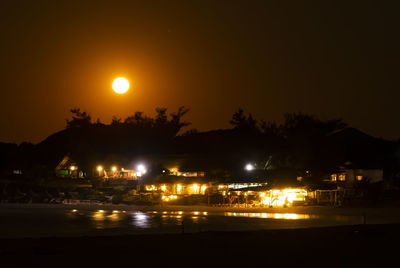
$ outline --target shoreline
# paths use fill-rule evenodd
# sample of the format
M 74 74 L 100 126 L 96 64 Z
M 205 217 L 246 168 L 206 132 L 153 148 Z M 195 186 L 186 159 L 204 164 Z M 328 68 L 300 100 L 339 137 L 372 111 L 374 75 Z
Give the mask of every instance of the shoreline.
M 148 212 L 151 211 L 193 211 L 217 213 L 220 212 L 267 213 L 285 213 L 308 214 L 335 215 L 362 215 L 366 213 L 369 215 L 380 215 L 385 214 L 398 215 L 400 219 L 400 207 L 391 207 L 387 206 L 381 207 L 338 207 L 316 206 L 302 206 L 283 208 L 267 208 L 253 207 L 249 208 L 237 207 L 221 207 L 192 205 L 135 205 L 113 204 L 55 204 L 33 203 L 29 204 L 21 203 L 0 203 L 0 209 L 14 209 L 22 208 L 31 209 L 50 208 L 79 209 L 90 210 L 94 209 L 113 210 L 136 211 Z

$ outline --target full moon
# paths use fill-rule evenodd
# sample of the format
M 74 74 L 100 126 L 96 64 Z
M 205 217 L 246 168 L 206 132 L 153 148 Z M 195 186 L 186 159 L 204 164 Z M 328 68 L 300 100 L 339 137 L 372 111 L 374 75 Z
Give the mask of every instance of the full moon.
M 123 94 L 127 92 L 129 88 L 129 82 L 126 78 L 120 77 L 119 77 L 115 79 L 112 84 L 112 87 L 115 92 L 119 94 Z

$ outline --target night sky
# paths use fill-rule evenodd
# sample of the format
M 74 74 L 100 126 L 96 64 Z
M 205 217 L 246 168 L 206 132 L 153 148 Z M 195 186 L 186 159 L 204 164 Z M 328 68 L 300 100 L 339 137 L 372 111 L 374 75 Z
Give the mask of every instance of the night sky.
M 201 131 L 227 127 L 232 114 L 239 106 L 259 119 L 282 121 L 284 112 L 303 112 L 317 115 L 323 119 L 340 117 L 353 126 L 372 135 L 392 139 L 400 138 L 399 85 L 399 1 L 159 1 L 53 1 L 33 1 L 1 0 L 0 5 L 0 78 L 1 82 L 0 129 L 0 142 L 39 142 L 51 134 L 65 127 L 65 118 L 69 117 L 69 108 L 79 107 L 108 124 L 113 115 L 124 118 L 139 110 L 153 116 L 155 107 L 167 107 L 172 111 L 184 104 L 192 110 L 186 119 Z M 112 79 L 122 75 L 130 80 L 131 88 L 126 95 L 116 95 L 111 88 Z

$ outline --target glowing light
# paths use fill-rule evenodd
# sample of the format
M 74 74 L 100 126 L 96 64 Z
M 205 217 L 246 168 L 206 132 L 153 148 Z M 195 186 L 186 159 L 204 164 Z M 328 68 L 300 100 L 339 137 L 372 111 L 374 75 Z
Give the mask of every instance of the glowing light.
M 148 228 L 150 227 L 149 220 L 149 215 L 146 213 L 141 212 L 137 212 L 133 214 L 133 221 L 134 225 L 139 227 L 140 228 Z
M 117 171 L 117 167 L 115 166 L 113 166 L 112 169 L 113 172 L 116 172 Z
M 166 191 L 166 185 L 162 185 L 161 188 L 162 191 Z
M 225 211 L 224 216 L 243 217 L 255 218 L 274 219 L 295 220 L 299 220 L 312 219 L 311 215 L 307 214 L 286 213 L 238 213 L 226 212 Z
M 254 166 L 253 165 L 249 163 L 249 164 L 246 165 L 245 168 L 247 171 L 251 171 L 254 170 Z
M 99 213 L 103 213 L 105 211 L 103 210 L 98 210 Z
M 71 166 L 70 169 L 72 171 L 76 170 L 76 167 L 75 166 Z
M 172 167 L 174 168 L 170 168 L 170 171 L 171 175 L 176 175 L 178 171 L 178 168 L 176 167 Z
M 160 198 L 162 198 L 162 200 L 167 202 L 173 200 L 177 199 L 178 198 L 177 195 L 172 195 L 166 196 L 164 195 Z
M 179 194 L 180 193 L 182 189 L 182 185 L 178 184 L 177 185 L 177 193 Z
M 206 189 L 207 189 L 207 186 L 206 185 L 202 185 L 201 188 L 201 193 L 204 194 Z
M 199 190 L 200 188 L 198 184 L 193 184 L 192 187 L 194 193 L 197 194 L 199 193 Z
M 112 84 L 112 87 L 115 92 L 119 94 L 123 94 L 127 92 L 129 88 L 129 82 L 126 78 L 120 77 L 119 77 L 115 79 Z
M 156 189 L 155 185 L 146 185 L 145 188 L 146 191 L 155 191 Z
M 139 164 L 136 169 L 137 171 L 138 176 L 140 176 L 146 173 L 147 171 L 145 165 L 141 164 Z
M 77 209 L 73 209 L 72 212 L 77 212 L 78 210 Z
M 97 171 L 101 172 L 103 169 L 103 167 L 99 165 L 98 167 L 97 165 Z
M 272 190 L 265 192 L 260 194 L 261 204 L 270 206 L 274 207 L 278 207 L 289 206 L 293 204 L 293 202 L 298 201 L 304 201 L 307 195 L 307 191 L 303 189 L 298 189 L 294 188 L 294 189 Z
M 117 210 L 113 210 L 113 213 L 118 214 L 120 212 Z

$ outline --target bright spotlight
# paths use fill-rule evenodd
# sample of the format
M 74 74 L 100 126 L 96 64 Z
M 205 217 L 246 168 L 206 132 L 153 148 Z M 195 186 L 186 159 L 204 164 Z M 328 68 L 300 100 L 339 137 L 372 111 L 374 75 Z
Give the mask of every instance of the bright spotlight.
M 254 170 L 254 165 L 253 165 L 249 163 L 249 164 L 246 165 L 245 168 L 247 171 L 251 171 Z
M 146 173 L 146 169 L 144 165 L 143 164 L 139 164 L 137 167 L 137 171 L 141 173 L 142 174 Z

